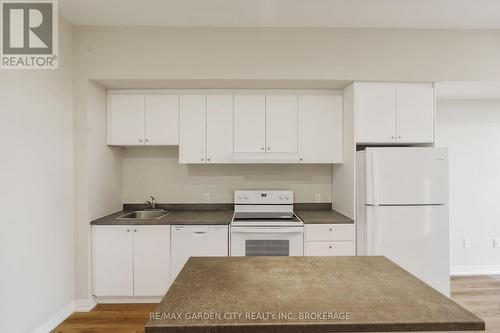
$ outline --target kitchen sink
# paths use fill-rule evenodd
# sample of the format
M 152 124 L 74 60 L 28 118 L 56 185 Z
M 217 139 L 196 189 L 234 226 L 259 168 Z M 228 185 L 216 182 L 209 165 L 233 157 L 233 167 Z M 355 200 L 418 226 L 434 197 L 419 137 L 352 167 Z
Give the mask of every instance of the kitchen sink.
M 142 210 L 140 211 L 135 211 L 124 214 L 117 218 L 118 219 L 159 219 L 169 214 L 169 212 L 164 210 Z

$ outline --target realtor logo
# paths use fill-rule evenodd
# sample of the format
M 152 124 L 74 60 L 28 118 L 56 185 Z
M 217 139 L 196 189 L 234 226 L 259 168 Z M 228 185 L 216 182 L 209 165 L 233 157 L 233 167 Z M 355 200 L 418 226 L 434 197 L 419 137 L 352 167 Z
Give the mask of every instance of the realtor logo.
M 6 1 L 1 1 L 1 47 L 1 69 L 56 69 L 58 64 L 58 59 L 57 54 L 58 48 L 57 31 L 58 25 L 57 4 L 56 0 L 33 0 L 28 2 L 20 1 Z

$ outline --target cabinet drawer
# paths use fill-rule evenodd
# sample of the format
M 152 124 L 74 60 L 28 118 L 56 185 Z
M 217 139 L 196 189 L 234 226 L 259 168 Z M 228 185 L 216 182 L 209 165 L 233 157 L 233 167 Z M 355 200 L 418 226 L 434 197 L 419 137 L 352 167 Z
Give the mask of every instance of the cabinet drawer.
M 343 242 L 306 242 L 305 255 L 308 256 L 355 256 L 354 241 L 345 241 Z
M 306 241 L 354 241 L 355 237 L 355 233 L 354 224 L 309 224 L 305 225 L 306 237 Z

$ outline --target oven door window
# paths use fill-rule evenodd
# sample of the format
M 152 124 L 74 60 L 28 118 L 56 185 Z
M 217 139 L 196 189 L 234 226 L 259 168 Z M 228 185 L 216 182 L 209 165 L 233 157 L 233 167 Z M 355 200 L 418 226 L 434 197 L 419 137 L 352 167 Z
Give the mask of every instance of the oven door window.
M 290 252 L 290 240 L 245 240 L 245 256 L 289 256 Z

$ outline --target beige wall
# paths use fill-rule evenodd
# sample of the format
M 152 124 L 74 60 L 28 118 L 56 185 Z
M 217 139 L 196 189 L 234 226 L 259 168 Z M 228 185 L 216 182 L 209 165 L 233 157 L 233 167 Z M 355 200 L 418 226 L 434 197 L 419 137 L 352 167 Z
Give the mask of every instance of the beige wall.
M 86 127 L 86 103 L 89 79 L 161 79 L 168 80 L 211 79 L 238 79 L 311 80 L 311 85 L 316 80 L 387 80 L 417 81 L 476 80 L 500 80 L 500 31 L 368 29 L 294 28 L 171 28 L 149 27 L 74 27 L 75 82 L 76 142 L 75 147 L 76 159 L 76 223 L 78 230 L 88 230 L 90 214 L 87 201 L 92 194 L 88 192 L 87 177 L 86 164 L 87 142 L 81 136 Z M 214 193 L 211 201 L 227 201 L 232 189 L 239 186 L 261 186 L 268 183 L 269 179 L 259 174 L 264 171 L 279 179 L 277 186 L 289 182 L 297 191 L 298 201 L 310 201 L 311 194 L 320 189 L 326 202 L 328 196 L 326 167 L 310 167 L 315 169 L 287 167 L 288 172 L 282 176 L 280 167 L 228 167 L 176 166 L 172 154 L 153 164 L 158 169 L 156 174 L 167 179 L 161 181 L 162 187 L 157 189 L 155 183 L 136 192 L 130 189 L 132 182 L 140 183 L 144 168 L 128 152 L 123 173 L 135 175 L 124 183 L 124 200 L 141 202 L 152 191 L 157 191 L 160 201 L 164 198 L 181 201 L 200 201 L 200 194 L 207 190 Z M 76 298 L 87 297 L 90 284 L 88 273 L 88 232 L 79 232 L 75 235 L 79 250 L 76 260 Z M 173 178 L 167 170 L 186 179 L 188 175 L 200 181 L 200 186 L 192 183 L 185 187 L 176 184 L 177 178 Z M 319 175 L 311 178 L 317 185 L 305 186 L 313 170 Z M 110 203 L 100 211 L 112 210 L 114 204 Z M 343 192 L 335 191 L 335 197 L 341 196 Z M 214 185 L 220 181 L 220 189 Z
M 163 79 L 224 79 L 302 79 L 439 81 L 452 80 L 500 80 L 500 31 L 477 30 L 383 29 L 286 28 L 171 28 L 149 27 L 75 27 L 75 51 L 79 71 L 85 78 L 104 79 L 158 78 Z
M 332 185 L 331 174 L 332 165 L 187 165 L 178 163 L 178 148 L 126 148 L 123 161 L 123 198 L 126 203 L 142 203 L 152 195 L 160 202 L 204 202 L 203 193 L 210 193 L 210 202 L 224 203 L 233 202 L 233 190 L 238 189 L 260 188 L 267 189 L 290 189 L 295 191 L 295 202 L 315 202 L 315 193 L 321 193 L 321 202 L 331 202 L 331 189 Z
M 500 271 L 500 249 L 493 247 L 493 238 L 500 237 L 500 225 L 497 220 L 500 213 L 500 198 L 499 194 L 500 178 L 500 100 L 440 100 L 437 104 L 437 118 L 436 145 L 449 148 L 450 180 L 450 261 L 452 274 L 482 273 L 486 274 Z M 463 248 L 463 238 L 470 238 L 471 244 L 470 248 Z
M 59 312 L 59 316 L 69 315 L 72 308 L 74 279 L 73 272 L 73 193 L 73 74 L 72 51 L 72 27 L 60 18 L 59 25 L 59 68 L 55 70 L 0 70 L 0 206 L 2 211 L 0 238 L 0 332 L 29 333 L 43 326 L 49 318 Z

